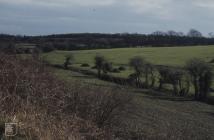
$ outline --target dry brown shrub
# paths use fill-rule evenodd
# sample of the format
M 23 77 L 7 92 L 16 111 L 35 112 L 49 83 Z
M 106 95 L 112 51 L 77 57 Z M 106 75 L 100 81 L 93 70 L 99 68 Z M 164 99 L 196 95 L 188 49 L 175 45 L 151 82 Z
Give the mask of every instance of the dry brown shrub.
M 117 119 L 117 115 L 131 98 L 115 89 L 93 88 L 79 84 L 73 84 L 72 88 L 67 88 L 64 83 L 56 78 L 51 74 L 50 70 L 46 68 L 44 64 L 39 61 L 31 59 L 24 59 L 9 55 L 0 54 L 0 109 L 1 113 L 0 118 L 4 118 L 5 122 L 15 121 L 20 124 L 20 131 L 19 133 L 20 137 L 31 140 L 37 139 L 52 140 L 56 139 L 57 140 L 63 139 L 80 140 L 113 139 L 110 127 Z

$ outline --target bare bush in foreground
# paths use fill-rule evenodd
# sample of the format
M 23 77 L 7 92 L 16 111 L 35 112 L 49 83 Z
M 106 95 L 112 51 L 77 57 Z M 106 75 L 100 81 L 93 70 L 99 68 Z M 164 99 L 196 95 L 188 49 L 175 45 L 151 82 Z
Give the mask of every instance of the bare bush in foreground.
M 78 84 L 72 84 L 72 88 L 67 88 L 63 82 L 55 78 L 43 64 L 32 59 L 26 59 L 24 60 L 15 56 L 10 56 L 1 54 L 0 61 L 1 66 L 0 69 L 0 109 L 1 113 L 0 118 L 4 118 L 5 122 L 15 121 L 21 124 L 20 129 L 21 127 L 20 136 L 24 139 L 34 139 L 55 140 L 71 139 L 78 140 L 82 139 L 105 140 L 112 139 L 113 137 L 109 126 L 111 126 L 117 118 L 117 114 L 130 99 L 127 95 L 113 89 L 90 88 L 84 85 Z

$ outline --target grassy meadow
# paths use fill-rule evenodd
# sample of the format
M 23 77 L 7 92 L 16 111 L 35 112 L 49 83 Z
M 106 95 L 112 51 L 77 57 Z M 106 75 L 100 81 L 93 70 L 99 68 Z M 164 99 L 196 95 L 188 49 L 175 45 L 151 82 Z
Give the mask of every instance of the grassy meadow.
M 100 54 L 104 56 L 115 65 L 127 65 L 129 61 L 129 59 L 135 56 L 140 56 L 144 57 L 149 61 L 154 64 L 161 65 L 180 66 L 184 65 L 186 61 L 192 58 L 200 58 L 205 60 L 206 61 L 210 61 L 214 56 L 214 46 L 197 46 L 191 47 L 159 47 L 137 48 L 130 48 L 108 49 L 92 50 L 70 51 L 55 51 L 44 55 L 49 61 L 55 64 L 62 64 L 64 61 L 64 56 L 70 54 L 71 52 L 74 56 L 76 64 L 87 63 L 92 65 L 94 61 L 94 56 L 96 56 L 96 54 Z
M 76 72 L 60 69 L 57 69 L 56 68 L 52 69 L 53 72 L 55 76 L 56 76 L 60 79 L 64 81 L 69 85 L 70 83 L 74 83 L 74 82 L 79 83 L 86 84 L 84 85 L 99 86 L 107 87 L 110 86 L 116 86 L 116 84 L 109 82 L 105 82 L 107 81 L 100 80 L 95 77 L 86 75 Z
M 94 66 L 94 57 L 98 54 L 105 56 L 107 60 L 108 60 L 113 63 L 113 66 L 117 68 L 117 67 L 122 66 L 121 65 L 126 67 L 126 70 L 119 73 L 109 73 L 112 75 L 120 77 L 129 77 L 127 76 L 133 72 L 133 70 L 128 66 L 129 60 L 129 59 L 135 56 L 141 56 L 143 57 L 152 63 L 158 65 L 178 66 L 180 67 L 184 66 L 186 62 L 187 61 L 193 58 L 200 58 L 206 61 L 206 62 L 210 62 L 214 57 L 214 46 L 190 46 L 188 47 L 162 47 L 134 48 L 130 48 L 108 49 L 91 50 L 69 51 L 54 51 L 49 53 L 43 54 L 44 59 L 53 64 L 63 64 L 65 60 L 65 56 L 71 54 L 73 54 L 74 57 L 73 66 L 76 67 L 96 72 L 96 69 L 92 69 L 90 68 Z M 74 76 L 70 76 L 66 75 L 66 72 L 62 70 L 57 70 L 57 74 L 65 79 L 70 79 L 67 77 L 72 77 L 72 79 L 77 79 L 81 78 L 81 80 L 84 79 L 84 81 L 89 81 L 94 80 L 92 81 L 96 84 L 103 84 L 103 81 L 95 79 L 96 78 L 90 79 L 87 78 L 89 77 Z M 81 67 L 82 63 L 86 63 L 90 65 L 90 67 Z M 191 87 L 191 92 L 193 92 L 193 90 Z M 211 87 L 214 87 L 214 83 L 213 81 L 213 86 Z M 169 88 L 171 87 L 167 87 L 165 88 Z M 104 84 L 106 84 L 105 81 Z
M 208 62 L 212 60 L 214 57 L 214 46 L 190 46 L 188 47 L 158 47 L 136 48 L 130 48 L 108 49 L 91 50 L 69 51 L 56 51 L 44 54 L 43 55 L 44 59 L 53 64 L 63 64 L 65 60 L 65 56 L 71 54 L 73 54 L 74 58 L 73 66 L 80 68 L 81 68 L 81 64 L 86 63 L 90 65 L 90 67 L 82 68 L 83 69 L 88 69 L 92 71 L 96 71 L 95 70 L 90 68 L 94 66 L 94 57 L 98 54 L 103 55 L 109 61 L 113 63 L 113 66 L 117 68 L 117 67 L 122 66 L 126 67 L 126 70 L 119 73 L 110 73 L 113 75 L 120 77 L 126 77 L 133 72 L 128 66 L 129 61 L 131 57 L 137 56 L 141 56 L 143 57 L 150 62 L 157 65 L 179 66 L 180 67 L 184 66 L 186 62 L 187 61 L 193 58 L 200 58 Z

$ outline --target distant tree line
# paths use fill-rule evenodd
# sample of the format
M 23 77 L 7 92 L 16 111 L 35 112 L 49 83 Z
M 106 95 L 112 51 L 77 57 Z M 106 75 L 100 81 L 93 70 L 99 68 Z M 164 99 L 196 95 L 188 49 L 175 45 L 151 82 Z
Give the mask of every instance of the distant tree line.
M 213 33 L 209 33 L 209 37 L 204 37 L 198 30 L 192 29 L 186 34 L 180 32 L 170 31 L 166 32 L 158 31 L 152 33 L 148 35 L 142 34 L 133 34 L 125 33 L 111 34 L 91 33 L 69 34 L 62 34 L 43 36 L 16 36 L 10 35 L 0 34 L 0 48 L 7 46 L 10 46 L 17 43 L 32 43 L 37 44 L 38 47 L 45 52 L 51 51 L 55 49 L 60 50 L 72 50 L 95 49 L 104 49 L 113 48 L 134 47 L 160 46 L 158 47 L 166 46 L 179 46 L 202 45 L 214 45 L 214 37 Z

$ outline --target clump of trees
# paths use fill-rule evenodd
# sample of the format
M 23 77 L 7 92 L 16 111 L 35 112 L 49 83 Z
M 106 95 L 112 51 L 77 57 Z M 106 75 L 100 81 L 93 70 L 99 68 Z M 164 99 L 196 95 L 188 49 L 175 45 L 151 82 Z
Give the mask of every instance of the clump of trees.
M 189 73 L 191 77 L 191 80 L 195 90 L 195 99 L 201 101 L 206 99 L 210 89 L 212 82 L 212 76 L 213 78 L 212 70 L 211 66 L 207 63 L 200 59 L 192 59 L 186 63 L 186 68 Z
M 129 76 L 129 78 L 135 80 L 136 86 L 140 87 L 141 85 L 142 87 L 141 80 L 142 78 L 146 79 L 144 81 L 144 85 L 147 89 L 150 85 L 150 87 L 153 87 L 155 83 L 155 68 L 152 64 L 147 61 L 142 57 L 138 56 L 135 57 L 131 59 L 130 60 L 129 65 L 134 69 L 134 73 Z
M 104 56 L 100 55 L 96 55 L 94 59 L 95 61 L 95 67 L 97 70 L 98 77 L 101 78 L 102 74 L 105 75 L 109 72 L 113 72 L 114 69 L 112 63 L 108 61 L 107 60 Z
M 187 34 L 188 37 L 194 37 L 199 38 L 203 37 L 202 33 L 195 29 L 190 29 L 190 30 Z
M 68 69 L 68 66 L 73 63 L 71 62 L 74 60 L 74 56 L 71 54 L 65 56 L 64 68 L 67 69 Z
M 159 90 L 161 90 L 163 88 L 163 84 L 171 84 L 173 87 L 174 95 L 178 95 L 183 96 L 188 94 L 189 93 L 190 85 L 189 79 L 187 74 L 184 70 L 172 68 L 166 67 L 162 67 L 164 68 L 159 68 L 158 73 L 159 71 Z
M 164 66 L 158 66 L 158 67 L 153 65 L 147 61 L 142 57 L 138 56 L 135 57 L 130 59 L 129 65 L 134 69 L 134 73 L 129 76 L 129 80 L 130 78 L 134 82 L 137 87 L 143 87 L 145 88 L 154 87 L 156 79 L 159 79 L 159 90 L 163 89 L 163 84 L 168 84 L 172 85 L 174 95 L 179 96 L 184 96 L 188 94 L 190 90 L 191 84 L 194 86 L 195 92 L 195 99 L 198 100 L 202 101 L 207 99 L 207 96 L 210 91 L 211 87 L 213 74 L 212 72 L 212 68 L 209 63 L 207 63 L 200 59 L 193 59 L 187 62 L 185 68 L 186 69 L 179 68 L 175 68 Z
M 105 62 L 105 60 L 104 56 L 98 55 L 96 55 L 94 59 L 95 59 L 95 66 L 97 70 L 98 74 L 99 79 L 101 77 L 101 73 Z
M 134 73 L 131 75 L 130 76 L 131 78 L 135 80 L 136 86 L 139 87 L 141 86 L 141 78 L 143 71 L 144 66 L 146 62 L 145 63 L 145 59 L 139 56 L 137 56 L 131 59 L 130 60 L 129 64 L 131 68 L 132 67 L 134 69 Z
M 104 74 L 107 74 L 108 72 L 112 72 L 113 68 L 113 67 L 112 63 L 107 61 L 106 59 L 105 61 L 102 68 Z

